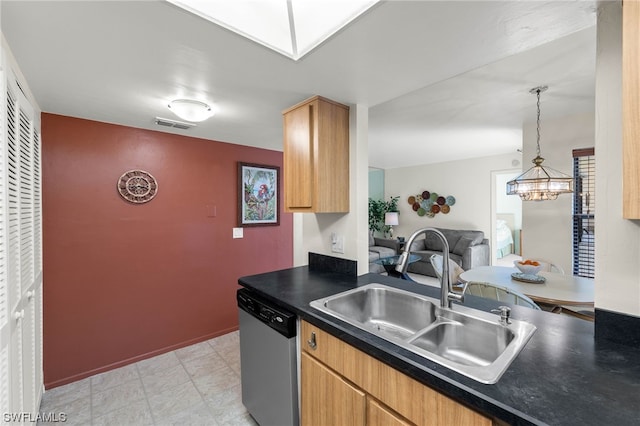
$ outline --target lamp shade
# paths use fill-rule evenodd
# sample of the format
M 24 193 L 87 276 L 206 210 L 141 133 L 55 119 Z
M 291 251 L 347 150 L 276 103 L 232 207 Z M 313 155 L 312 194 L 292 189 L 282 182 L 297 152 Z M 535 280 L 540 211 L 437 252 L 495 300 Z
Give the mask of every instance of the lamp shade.
M 205 120 L 214 115 L 214 111 L 209 104 L 200 101 L 187 99 L 177 99 L 170 102 L 168 106 L 176 115 L 184 120 L 192 122 L 200 122 Z
M 386 213 L 385 214 L 385 225 L 391 225 L 389 226 L 398 225 L 399 223 L 399 216 L 398 212 L 388 212 Z

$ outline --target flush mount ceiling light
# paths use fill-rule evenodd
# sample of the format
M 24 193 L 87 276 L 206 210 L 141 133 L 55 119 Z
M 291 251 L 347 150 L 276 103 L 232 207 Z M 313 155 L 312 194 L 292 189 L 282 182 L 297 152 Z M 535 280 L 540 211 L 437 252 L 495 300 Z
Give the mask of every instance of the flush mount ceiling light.
M 530 93 L 537 95 L 537 156 L 532 160 L 534 166 L 521 175 L 511 181 L 507 182 L 507 195 L 519 195 L 523 201 L 534 201 L 555 200 L 562 193 L 573 193 L 573 180 L 570 176 L 549 167 L 543 167 L 544 158 L 540 157 L 540 93 L 547 90 L 548 86 L 540 86 L 530 90 Z
M 200 122 L 206 120 L 215 114 L 211 106 L 206 103 L 200 101 L 187 99 L 177 99 L 170 102 L 168 106 L 176 115 L 184 120 L 191 122 Z
M 207 0 L 166 0 L 171 3 L 190 12 L 274 50 L 294 60 L 298 60 L 373 6 L 380 0 Z

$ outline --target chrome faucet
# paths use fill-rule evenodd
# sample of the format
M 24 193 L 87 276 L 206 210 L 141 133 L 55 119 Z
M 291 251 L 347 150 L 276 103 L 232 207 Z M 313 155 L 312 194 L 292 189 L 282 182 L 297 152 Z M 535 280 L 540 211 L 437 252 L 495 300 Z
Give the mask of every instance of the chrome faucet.
M 460 294 L 453 292 L 449 274 L 449 245 L 443 233 L 435 228 L 427 227 L 415 231 L 409 238 L 405 245 L 405 248 L 400 258 L 395 270 L 405 275 L 408 267 L 411 246 L 417 236 L 423 233 L 432 232 L 439 238 L 443 246 L 443 264 L 441 280 L 441 293 L 440 306 L 451 309 L 453 300 L 462 302 L 464 299 L 464 291 Z

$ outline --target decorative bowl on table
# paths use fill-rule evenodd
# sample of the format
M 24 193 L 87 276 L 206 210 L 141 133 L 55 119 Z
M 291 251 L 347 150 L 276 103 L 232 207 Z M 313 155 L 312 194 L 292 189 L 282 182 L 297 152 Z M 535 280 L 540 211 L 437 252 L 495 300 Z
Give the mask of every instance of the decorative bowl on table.
M 514 266 L 519 269 L 522 274 L 531 275 L 536 275 L 542 270 L 543 266 L 539 262 L 527 260 L 522 261 L 514 261 Z

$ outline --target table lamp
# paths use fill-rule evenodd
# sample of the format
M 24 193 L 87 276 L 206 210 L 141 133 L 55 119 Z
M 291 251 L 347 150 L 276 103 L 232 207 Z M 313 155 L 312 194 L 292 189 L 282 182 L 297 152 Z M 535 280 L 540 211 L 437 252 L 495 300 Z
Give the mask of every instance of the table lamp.
M 393 236 L 393 229 L 392 227 L 399 224 L 399 213 L 397 212 L 386 212 L 385 215 L 385 225 L 389 226 L 389 232 L 391 239 Z

